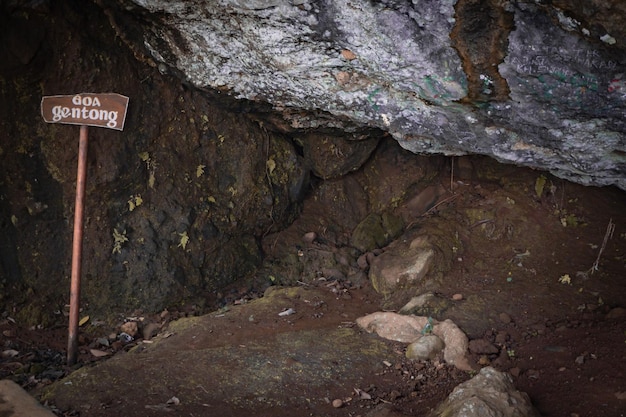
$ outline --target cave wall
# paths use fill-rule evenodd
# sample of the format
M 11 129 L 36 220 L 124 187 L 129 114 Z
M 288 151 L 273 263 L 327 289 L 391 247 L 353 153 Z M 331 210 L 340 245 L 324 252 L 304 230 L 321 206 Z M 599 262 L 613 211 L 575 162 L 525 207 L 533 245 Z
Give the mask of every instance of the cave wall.
M 624 35 L 619 24 L 608 28 L 602 19 L 609 7 L 593 18 L 588 5 L 576 19 L 590 18 L 589 32 L 595 36 L 608 29 L 616 41 L 591 41 L 583 32 L 583 23 L 560 19 L 549 6 L 467 1 L 437 5 L 433 2 L 296 2 L 274 1 L 201 3 L 107 1 L 27 2 L 0 0 L 0 308 L 31 324 L 48 324 L 52 313 L 62 311 L 68 299 L 78 139 L 78 127 L 44 123 L 39 112 L 41 96 L 87 92 L 117 92 L 131 98 L 124 132 L 90 127 L 83 265 L 83 308 L 96 317 L 139 309 L 153 311 L 190 300 L 201 303 L 229 283 L 255 273 L 268 251 L 267 242 L 298 217 L 303 199 L 320 180 L 319 194 L 333 200 L 342 195 L 346 200 L 339 218 L 347 219 L 337 230 L 337 240 L 349 245 L 346 235 L 365 213 L 362 204 L 379 213 L 386 210 L 381 198 L 354 202 L 358 190 L 397 190 L 390 202 L 404 194 L 383 176 L 343 178 L 371 161 L 371 155 L 390 137 L 415 154 L 483 153 L 501 160 L 542 168 L 582 183 L 624 185 L 624 99 L 622 81 Z M 414 184 L 440 165 L 420 159 L 407 184 Z M 564 71 L 547 76 L 543 72 L 557 67 Z M 574 15 L 561 1 L 563 13 Z M 577 29 L 562 29 L 567 21 Z M 475 18 L 459 23 L 459 16 Z M 565 46 L 555 51 L 553 43 Z
M 194 0 L 105 0 L 118 31 L 138 54 L 200 88 L 216 88 L 240 98 L 271 103 L 277 112 L 283 112 L 282 123 L 294 128 L 329 126 L 350 130 L 360 126 L 376 127 L 390 133 L 403 147 L 415 153 L 455 155 L 486 154 L 500 161 L 547 170 L 562 178 L 588 185 L 616 185 L 626 190 L 626 4 L 622 1 L 585 2 L 573 0 L 527 2 L 486 0 L 420 1 L 395 0 L 354 2 L 346 0 L 272 0 L 207 2 Z
M 190 299 L 201 302 L 204 296 L 252 272 L 261 261 L 259 237 L 288 225 L 298 213 L 298 204 L 308 183 L 309 169 L 289 137 L 268 131 L 247 115 L 246 103 L 215 93 L 197 91 L 182 84 L 179 79 L 138 60 L 115 33 L 102 9 L 89 1 L 27 3 L 1 2 L 0 116 L 0 283 L 2 290 L 0 302 L 7 311 L 19 311 L 18 319 L 34 324 L 46 324 L 53 312 L 62 311 L 68 299 L 79 128 L 71 125 L 45 124 L 39 111 L 41 96 L 87 92 L 116 92 L 131 97 L 124 132 L 90 127 L 89 134 L 82 281 L 82 302 L 85 311 L 103 317 L 115 311 L 154 311 Z

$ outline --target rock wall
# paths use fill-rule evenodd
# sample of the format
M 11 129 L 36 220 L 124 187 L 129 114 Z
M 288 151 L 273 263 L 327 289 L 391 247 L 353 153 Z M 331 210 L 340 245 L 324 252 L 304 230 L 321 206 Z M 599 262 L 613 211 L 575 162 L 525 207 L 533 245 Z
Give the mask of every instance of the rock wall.
M 268 131 L 247 116 L 246 103 L 187 88 L 175 77 L 162 75 L 157 69 L 138 61 L 115 34 L 101 8 L 91 3 L 77 1 L 20 6 L 9 2 L 0 2 L 2 37 L 0 41 L 0 87 L 3 99 L 0 103 L 0 297 L 0 311 L 9 311 L 21 323 L 48 325 L 55 312 L 60 318 L 68 299 L 79 128 L 75 126 L 43 123 L 39 108 L 42 96 L 88 92 L 117 92 L 131 97 L 124 132 L 90 127 L 89 131 L 82 279 L 82 307 L 95 319 L 138 309 L 154 311 L 186 301 L 209 302 L 220 288 L 252 273 L 262 260 L 259 236 L 282 229 L 296 217 L 310 172 L 291 140 L 283 135 Z
M 263 1 L 177 2 L 104 0 L 28 3 L 0 0 L 0 307 L 30 324 L 48 324 L 47 317 L 61 314 L 68 299 L 78 134 L 77 127 L 43 123 L 39 109 L 42 96 L 86 92 L 115 92 L 131 97 L 125 132 L 90 128 L 83 270 L 84 310 L 100 316 L 139 308 L 150 311 L 191 300 L 206 301 L 227 284 L 256 273 L 263 260 L 281 256 L 281 232 L 298 217 L 306 194 L 329 205 L 311 203 L 310 212 L 340 247 L 360 247 L 350 234 L 371 213 L 376 225 L 383 224 L 387 209 L 420 192 L 441 168 L 444 158 L 424 158 L 390 149 L 388 135 L 413 152 L 445 154 L 484 153 L 506 161 L 549 169 L 556 174 L 588 184 L 616 184 L 624 189 L 624 118 L 623 55 L 624 27 L 611 7 L 575 13 L 572 5 L 551 6 L 461 1 L 456 3 L 424 2 Z M 385 242 L 394 234 L 379 227 Z M 299 257 L 284 269 L 291 272 Z
M 545 169 L 560 177 L 584 184 L 626 186 L 626 6 L 619 0 L 590 4 L 569 0 L 535 3 L 493 0 L 352 2 L 345 0 L 272 0 L 207 2 L 192 0 L 120 0 L 116 2 L 102 1 L 119 33 L 143 57 L 164 71 L 171 71 L 198 88 L 218 89 L 238 97 L 271 104 L 275 112 L 282 113 L 281 128 L 332 127 L 350 131 L 363 126 L 375 127 L 391 134 L 403 147 L 415 153 L 456 155 L 485 154 L 504 162 Z

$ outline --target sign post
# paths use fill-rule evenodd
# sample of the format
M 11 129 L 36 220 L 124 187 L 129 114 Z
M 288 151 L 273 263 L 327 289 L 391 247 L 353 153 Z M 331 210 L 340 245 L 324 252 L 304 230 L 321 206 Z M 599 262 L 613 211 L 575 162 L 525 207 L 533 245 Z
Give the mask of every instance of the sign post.
M 118 94 L 98 94 L 85 93 L 81 94 L 42 97 L 41 111 L 44 121 L 48 123 L 59 123 L 80 125 L 77 177 L 73 237 L 70 294 L 70 309 L 68 331 L 68 344 L 67 361 L 68 365 L 74 365 L 77 359 L 81 277 L 84 203 L 88 141 L 88 126 L 96 126 L 109 128 L 117 130 L 123 130 L 129 98 Z

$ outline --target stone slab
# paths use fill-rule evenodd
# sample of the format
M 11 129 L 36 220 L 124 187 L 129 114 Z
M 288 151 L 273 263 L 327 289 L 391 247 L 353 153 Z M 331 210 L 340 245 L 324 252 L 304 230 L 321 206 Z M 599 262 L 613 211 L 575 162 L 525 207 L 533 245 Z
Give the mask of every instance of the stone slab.
M 56 417 L 52 412 L 44 407 L 34 398 L 16 383 L 10 380 L 0 380 L 0 416 L 15 417 Z

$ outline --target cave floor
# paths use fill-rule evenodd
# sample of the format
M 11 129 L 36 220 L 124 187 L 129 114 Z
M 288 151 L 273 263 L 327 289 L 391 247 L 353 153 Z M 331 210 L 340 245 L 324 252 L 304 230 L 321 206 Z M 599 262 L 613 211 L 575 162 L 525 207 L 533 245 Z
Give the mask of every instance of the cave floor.
M 223 309 L 200 315 L 171 312 L 171 319 L 151 341 L 138 339 L 124 346 L 97 349 L 108 354 L 97 358 L 92 350 L 99 331 L 85 330 L 81 337 L 79 364 L 71 369 L 63 364 L 67 328 L 63 325 L 45 329 L 26 329 L 6 318 L 0 324 L 0 331 L 5 351 L 14 350 L 0 360 L 0 377 L 13 379 L 60 416 L 155 416 L 165 414 L 187 416 L 237 416 L 260 415 L 364 416 L 383 405 L 405 415 L 426 415 L 459 384 L 472 376 L 440 361 L 412 362 L 404 357 L 404 345 L 361 332 L 354 324 L 355 318 L 381 309 L 381 296 L 374 292 L 367 281 L 359 283 L 319 280 L 284 288 L 269 289 L 265 296 L 249 282 L 233 285 L 236 295 Z M 508 240 L 494 237 L 488 223 L 470 225 L 460 233 L 465 249 L 445 277 L 438 282 L 436 294 L 449 300 L 457 293 L 464 297 L 445 313 L 473 339 L 485 339 L 500 347 L 500 355 L 470 354 L 470 360 L 477 368 L 488 365 L 510 372 L 517 388 L 527 393 L 542 416 L 622 416 L 626 407 L 626 280 L 626 195 L 620 190 L 579 186 L 554 179 L 552 193 L 537 197 L 537 172 L 512 168 L 514 182 L 469 183 L 456 190 L 460 197 L 439 209 L 461 211 L 479 206 L 501 212 L 502 206 L 529 227 Z M 606 235 L 610 223 L 615 225 L 612 235 Z M 341 400 L 342 407 L 333 408 L 333 400 Z M 290 307 L 295 313 L 278 315 Z

